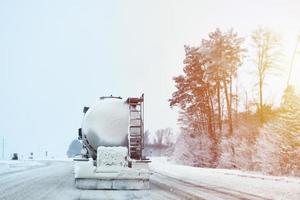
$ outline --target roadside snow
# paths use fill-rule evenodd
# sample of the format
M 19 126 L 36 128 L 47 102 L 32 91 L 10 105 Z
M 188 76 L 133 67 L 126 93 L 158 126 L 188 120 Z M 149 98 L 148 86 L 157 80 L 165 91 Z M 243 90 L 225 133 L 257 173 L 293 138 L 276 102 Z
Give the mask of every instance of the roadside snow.
M 219 169 L 205 168 L 201 168 L 179 165 L 170 162 L 164 157 L 151 158 L 150 169 L 155 172 L 168 176 L 191 183 L 197 185 L 204 185 L 208 187 L 227 188 L 228 190 L 232 190 L 256 195 L 267 198 L 274 199 L 281 199 L 279 200 L 288 199 L 300 199 L 300 178 L 294 177 L 286 177 L 268 176 L 257 173 L 251 172 L 244 172 L 239 170 Z

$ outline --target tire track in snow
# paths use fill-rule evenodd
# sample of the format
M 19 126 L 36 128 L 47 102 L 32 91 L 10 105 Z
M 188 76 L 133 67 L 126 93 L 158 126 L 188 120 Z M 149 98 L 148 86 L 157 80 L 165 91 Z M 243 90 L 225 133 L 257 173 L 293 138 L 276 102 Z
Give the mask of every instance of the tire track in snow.
M 152 183 L 169 190 L 171 190 L 179 195 L 186 195 L 186 199 L 197 199 L 220 200 L 235 200 L 239 199 L 246 200 L 250 199 L 253 200 L 270 200 L 270 199 L 255 195 L 226 188 L 219 187 L 215 187 L 190 183 L 183 180 L 180 180 L 170 177 L 154 172 L 150 179 Z
M 64 163 L 54 163 L 47 167 L 43 167 L 18 173 L 11 174 L 4 178 L 0 180 L 0 199 L 6 200 L 18 200 L 29 199 L 33 200 L 37 199 L 46 199 L 47 194 L 54 194 L 58 191 L 60 185 L 66 180 L 65 175 L 72 177 L 70 172 L 72 172 L 71 167 L 73 165 L 67 165 Z M 76 193 L 75 187 L 73 190 L 74 194 Z M 71 183 L 70 188 L 74 187 Z

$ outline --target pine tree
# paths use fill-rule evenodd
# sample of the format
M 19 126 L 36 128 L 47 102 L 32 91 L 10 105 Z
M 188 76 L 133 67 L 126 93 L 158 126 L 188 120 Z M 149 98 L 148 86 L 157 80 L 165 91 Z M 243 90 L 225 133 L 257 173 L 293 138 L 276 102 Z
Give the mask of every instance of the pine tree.
M 232 136 L 233 131 L 232 112 L 232 101 L 233 97 L 232 90 L 232 80 L 236 77 L 238 68 L 242 62 L 243 54 L 246 50 L 242 48 L 243 38 L 238 37 L 237 33 L 234 33 L 232 29 L 227 32 L 221 32 L 218 28 L 217 30 L 209 34 L 209 40 L 203 40 L 202 44 L 205 49 L 206 55 L 209 59 L 209 64 L 207 68 L 206 74 L 208 82 L 215 88 L 217 96 L 218 112 L 218 121 L 220 133 L 222 129 L 221 108 L 221 91 L 223 88 L 226 102 L 228 123 L 229 128 L 228 135 Z

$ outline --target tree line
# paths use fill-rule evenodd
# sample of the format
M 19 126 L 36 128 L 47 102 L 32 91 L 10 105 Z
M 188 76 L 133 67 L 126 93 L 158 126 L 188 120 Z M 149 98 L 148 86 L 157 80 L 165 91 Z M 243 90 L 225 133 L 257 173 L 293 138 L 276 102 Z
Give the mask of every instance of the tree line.
M 253 64 L 256 76 L 258 96 L 258 102 L 254 102 L 256 106 L 255 113 L 248 113 L 247 99 L 245 109 L 241 112 L 238 111 L 240 98 L 238 89 L 239 68 L 243 66 L 243 62 L 249 51 L 245 46 L 245 38 L 241 37 L 232 29 L 224 32 L 218 29 L 208 34 L 208 37 L 202 40 L 199 46 L 184 46 L 185 54 L 183 73 L 184 74 L 174 77 L 176 90 L 174 91 L 170 100 L 170 106 L 179 108 L 179 119 L 183 132 L 188 132 L 191 138 L 206 134 L 211 143 L 209 150 L 211 158 L 210 161 L 210 166 L 217 166 L 222 152 L 220 145 L 224 139 L 230 140 L 235 134 L 235 128 L 239 126 L 239 122 L 246 115 L 252 119 L 251 123 L 261 127 L 268 122 L 268 116 L 276 112 L 264 99 L 266 77 L 271 75 L 280 68 L 281 44 L 280 37 L 269 29 L 260 27 L 252 33 L 252 51 L 256 52 L 252 56 Z M 236 151 L 232 143 L 230 148 L 230 154 L 234 155 Z

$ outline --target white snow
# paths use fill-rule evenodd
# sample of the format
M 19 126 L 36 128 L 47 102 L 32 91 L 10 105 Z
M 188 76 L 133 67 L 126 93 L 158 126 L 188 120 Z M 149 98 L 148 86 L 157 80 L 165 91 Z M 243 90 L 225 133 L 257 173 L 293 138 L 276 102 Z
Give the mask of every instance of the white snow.
M 97 152 L 97 167 L 107 167 L 114 166 L 127 167 L 127 163 L 128 163 L 127 159 L 128 151 L 127 147 L 104 147 L 100 146 L 102 147 L 98 147 Z
M 74 174 L 75 178 L 90 178 L 94 177 L 94 175 L 96 168 L 93 164 L 93 159 L 91 158 L 87 161 L 75 161 L 74 163 L 75 165 L 74 170 Z
M 200 168 L 175 164 L 167 160 L 167 158 L 151 158 L 152 161 L 150 165 L 150 169 L 155 172 L 168 176 L 194 184 L 199 185 L 204 185 L 208 187 L 216 187 L 225 188 L 236 191 L 248 193 L 260 196 L 267 198 L 276 199 L 300 199 L 300 177 L 283 177 L 260 175 L 262 174 L 251 172 L 245 172 L 238 170 L 219 169 L 205 168 Z
M 128 104 L 124 104 L 124 100 L 116 99 L 105 99 L 98 102 L 88 110 L 84 116 L 82 124 L 82 131 L 86 136 L 89 142 L 96 150 L 98 146 L 125 146 L 125 141 L 127 141 L 127 137 L 129 120 L 129 109 Z
M 115 200 L 159 200 L 166 199 L 181 200 L 181 198 L 169 191 L 158 187 L 152 187 L 151 190 L 81 190 L 74 187 L 73 166 L 73 162 L 58 162 L 51 160 L 46 167 L 37 167 L 31 170 L 25 170 L 19 173 L 11 173 L 3 175 L 0 175 L 0 199 L 3 200 L 66 200 L 82 199 L 89 200 L 108 200 L 106 199 Z
M 41 162 L 30 160 L 0 160 L 0 175 L 3 174 L 19 171 L 21 171 L 30 168 L 38 166 L 42 166 L 46 164 Z
M 82 178 L 101 179 L 105 178 L 116 179 L 123 179 L 127 178 L 140 180 L 141 179 L 149 180 L 149 172 L 148 168 L 143 166 L 143 163 L 132 162 L 132 168 L 128 168 L 128 149 L 125 147 L 104 147 L 102 146 L 97 148 L 97 167 L 94 166 L 92 158 L 87 161 L 75 161 L 75 178 Z

